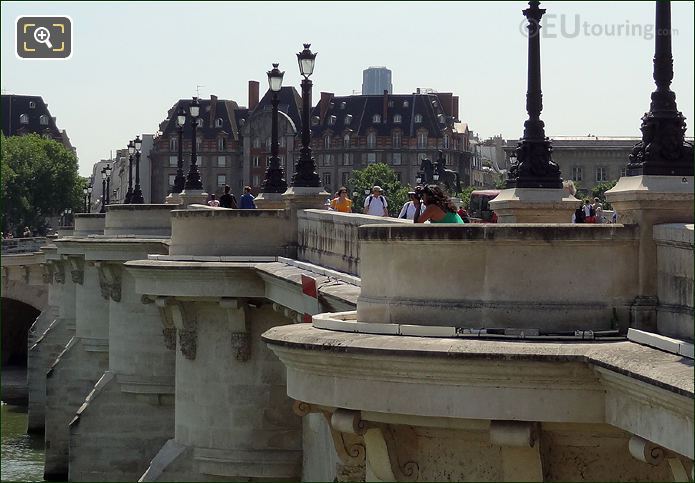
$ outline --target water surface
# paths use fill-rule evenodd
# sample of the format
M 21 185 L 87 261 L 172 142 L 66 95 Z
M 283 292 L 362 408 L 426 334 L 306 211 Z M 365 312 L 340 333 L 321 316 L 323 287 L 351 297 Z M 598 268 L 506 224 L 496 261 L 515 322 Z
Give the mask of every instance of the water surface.
M 24 482 L 43 481 L 44 451 L 44 441 L 43 436 L 31 436 L 26 434 L 27 422 L 27 407 L 8 405 L 2 402 L 1 409 L 1 444 L 0 477 L 2 481 L 17 481 Z

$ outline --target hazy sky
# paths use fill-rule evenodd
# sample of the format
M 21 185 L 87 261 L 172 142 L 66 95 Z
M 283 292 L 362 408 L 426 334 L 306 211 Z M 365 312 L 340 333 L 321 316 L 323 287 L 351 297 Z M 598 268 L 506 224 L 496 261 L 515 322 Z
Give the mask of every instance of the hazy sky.
M 284 85 L 299 85 L 300 78 L 295 55 L 307 41 L 318 54 L 314 76 L 314 102 L 322 90 L 344 95 L 360 91 L 364 67 L 385 65 L 393 71 L 394 93 L 411 93 L 419 86 L 460 95 L 460 118 L 483 137 L 501 134 L 506 138 L 517 138 L 522 134 L 525 111 L 527 40 L 523 33 L 525 2 L 144 2 L 2 2 L 2 55 L 1 86 L 4 93 L 42 95 L 61 129 L 66 129 L 79 154 L 81 175 L 89 174 L 92 165 L 139 133 L 154 133 L 175 100 L 195 95 L 198 84 L 202 98 L 212 94 L 247 105 L 247 81 L 254 78 L 267 88 L 266 72 L 274 61 L 286 72 Z M 547 10 L 541 43 L 544 104 L 543 116 L 548 135 L 639 135 L 640 118 L 648 108 L 653 85 L 652 74 L 654 2 L 571 2 L 549 1 L 540 5 Z M 74 34 L 73 57 L 63 61 L 18 60 L 14 51 L 14 24 L 18 15 L 71 15 Z M 672 87 L 689 125 L 687 135 L 693 136 L 693 2 L 672 3 L 673 45 L 675 77 Z

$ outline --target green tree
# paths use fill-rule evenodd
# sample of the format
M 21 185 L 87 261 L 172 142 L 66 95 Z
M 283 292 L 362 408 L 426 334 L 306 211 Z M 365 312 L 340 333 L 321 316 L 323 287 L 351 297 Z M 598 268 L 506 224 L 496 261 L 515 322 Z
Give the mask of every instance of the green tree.
M 348 184 L 349 191 L 353 193 L 353 211 L 360 213 L 363 211 L 364 202 L 369 193 L 374 185 L 379 185 L 383 190 L 388 203 L 388 211 L 391 216 L 398 216 L 403 204 L 408 201 L 408 191 L 411 189 L 409 185 L 404 186 L 399 182 L 395 171 L 388 165 L 381 163 L 375 163 L 361 170 L 354 170 Z
M 78 175 L 78 164 L 75 154 L 56 141 L 43 138 L 35 133 L 26 136 L 0 137 L 2 171 L 2 225 L 5 232 L 11 231 L 16 235 L 21 235 L 24 226 L 29 226 L 36 234 L 45 234 L 48 217 L 56 216 L 66 208 L 70 208 L 75 212 L 82 211 L 82 189 L 85 185 L 85 180 Z
M 613 209 L 610 203 L 606 200 L 605 196 L 605 192 L 609 190 L 615 186 L 618 180 L 613 180 L 615 181 L 603 182 L 598 184 L 592 188 L 592 194 L 591 192 L 592 202 L 594 197 L 598 197 L 604 209 L 611 210 Z
M 466 186 L 458 196 L 461 200 L 461 206 L 465 208 L 466 210 L 470 209 L 470 201 L 471 193 L 477 188 L 473 186 L 468 186 L 467 188 Z

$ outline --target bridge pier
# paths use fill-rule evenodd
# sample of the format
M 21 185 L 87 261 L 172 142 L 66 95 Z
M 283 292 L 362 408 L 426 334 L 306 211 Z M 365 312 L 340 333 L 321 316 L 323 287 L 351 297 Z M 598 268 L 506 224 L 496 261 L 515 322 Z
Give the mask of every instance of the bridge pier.
M 122 240 L 104 238 L 81 242 L 88 263 L 95 263 L 99 276 L 100 290 L 108 299 L 108 369 L 103 373 L 70 423 L 69 481 L 135 481 L 144 473 L 152 459 L 167 440 L 174 436 L 174 352 L 165 346 L 158 307 L 148 299 L 143 302 L 135 290 L 133 277 L 121 267 L 124 260 L 145 258 L 148 253 L 167 253 L 167 247 L 162 241 L 142 239 Z

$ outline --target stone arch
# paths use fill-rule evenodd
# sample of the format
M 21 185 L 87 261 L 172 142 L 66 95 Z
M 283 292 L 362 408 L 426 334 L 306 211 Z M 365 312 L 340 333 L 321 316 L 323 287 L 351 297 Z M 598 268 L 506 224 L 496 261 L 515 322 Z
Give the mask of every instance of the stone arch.
M 2 319 L 1 339 L 2 347 L 2 367 L 11 366 L 19 366 L 26 367 L 27 363 L 27 352 L 29 329 L 39 316 L 42 311 L 36 307 L 23 301 L 6 297 L 3 290 L 3 296 L 0 302 L 1 315 Z

